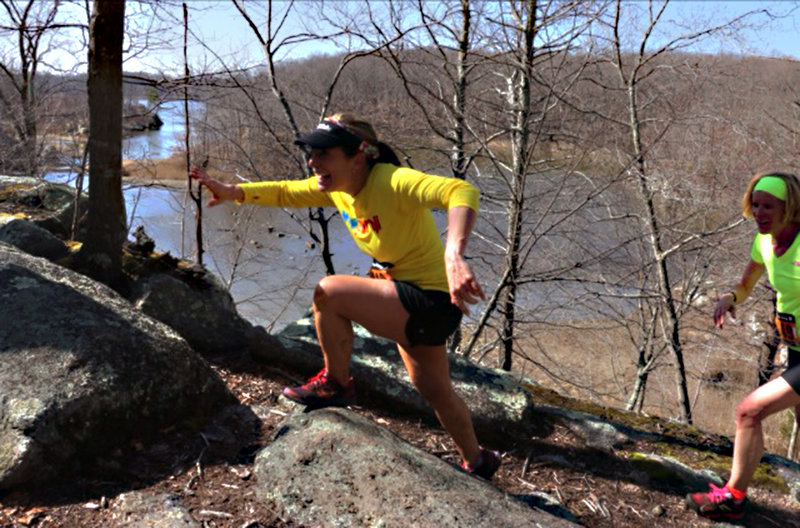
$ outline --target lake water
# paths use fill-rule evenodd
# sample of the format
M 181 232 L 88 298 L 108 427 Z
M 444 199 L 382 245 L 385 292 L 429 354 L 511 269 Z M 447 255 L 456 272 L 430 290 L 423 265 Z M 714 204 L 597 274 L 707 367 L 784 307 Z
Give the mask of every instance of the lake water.
M 204 264 L 228 285 L 242 315 L 252 322 L 276 329 L 303 316 L 309 310 L 314 284 L 326 273 L 318 248 L 313 246 L 308 231 L 307 211 L 275 208 L 240 206 L 227 203 L 203 210 L 204 250 Z M 123 189 L 130 230 L 143 226 L 147 234 L 156 241 L 157 250 L 169 252 L 175 256 L 196 260 L 195 225 L 194 205 L 183 190 L 158 186 L 135 186 L 126 184 Z M 160 130 L 138 133 L 123 140 L 123 158 L 128 159 L 162 159 L 182 148 L 184 123 L 182 103 L 172 102 L 163 106 L 158 112 L 165 124 Z M 332 218 L 329 224 L 334 262 L 337 273 L 365 273 L 371 260 L 357 250 L 339 218 Z M 74 175 L 63 172 L 47 174 L 46 179 L 74 184 Z M 190 106 L 190 112 L 203 111 L 197 103 Z

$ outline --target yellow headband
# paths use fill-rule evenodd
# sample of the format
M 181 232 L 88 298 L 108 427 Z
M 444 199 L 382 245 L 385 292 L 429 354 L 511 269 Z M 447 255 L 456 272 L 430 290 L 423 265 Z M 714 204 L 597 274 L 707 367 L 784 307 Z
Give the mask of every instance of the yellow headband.
M 768 175 L 759 179 L 753 189 L 753 192 L 760 191 L 768 193 L 781 200 L 785 201 L 787 196 L 787 187 L 786 183 L 782 178 L 775 176 Z

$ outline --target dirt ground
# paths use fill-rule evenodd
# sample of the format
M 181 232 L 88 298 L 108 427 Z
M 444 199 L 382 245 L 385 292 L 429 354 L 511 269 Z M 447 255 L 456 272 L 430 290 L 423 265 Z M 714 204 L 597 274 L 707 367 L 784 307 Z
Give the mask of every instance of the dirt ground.
M 267 443 L 285 414 L 276 408 L 284 385 L 298 380 L 245 358 L 234 365 L 214 366 L 243 404 L 261 406 L 270 410 L 260 429 L 240 452 L 223 460 L 205 461 L 199 439 L 176 439 L 171 450 L 162 448 L 157 458 L 175 469 L 165 477 L 146 477 L 126 483 L 92 482 L 70 482 L 64 489 L 39 492 L 38 497 L 18 492 L 2 497 L 0 504 L 0 526 L 73 527 L 118 525 L 122 521 L 116 504 L 120 493 L 136 489 L 148 496 L 170 495 L 179 499 L 194 519 L 209 527 L 253 528 L 298 526 L 292 519 L 284 518 L 275 505 L 255 500 L 252 464 L 256 452 Z M 590 527 L 700 527 L 714 524 L 684 509 L 682 496 L 678 492 L 647 488 L 612 478 L 619 470 L 616 457 L 604 457 L 584 448 L 565 430 L 544 439 L 525 439 L 499 447 L 503 453 L 503 464 L 492 483 L 511 494 L 529 495 L 533 492 L 544 492 L 559 499 L 562 505 L 574 513 L 582 525 Z M 454 464 L 458 463 L 455 447 L 440 427 L 373 409 L 356 406 L 352 409 L 375 420 L 412 444 Z M 800 506 L 785 495 L 754 491 L 750 510 L 742 525 L 757 527 L 800 527 Z M 565 469 L 537 459 L 542 454 L 558 455 L 572 462 L 573 468 Z M 143 461 L 131 460 L 132 466 L 154 459 L 145 447 L 139 446 Z

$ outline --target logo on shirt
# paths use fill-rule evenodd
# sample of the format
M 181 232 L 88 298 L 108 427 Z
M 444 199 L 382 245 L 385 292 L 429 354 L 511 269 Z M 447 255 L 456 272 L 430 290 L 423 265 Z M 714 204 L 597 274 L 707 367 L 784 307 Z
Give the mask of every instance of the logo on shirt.
M 341 211 L 341 215 L 349 229 L 353 231 L 357 230 L 362 234 L 367 233 L 368 229 L 371 227 L 374 233 L 378 234 L 382 228 L 377 214 L 370 219 L 359 219 L 351 216 L 345 211 Z

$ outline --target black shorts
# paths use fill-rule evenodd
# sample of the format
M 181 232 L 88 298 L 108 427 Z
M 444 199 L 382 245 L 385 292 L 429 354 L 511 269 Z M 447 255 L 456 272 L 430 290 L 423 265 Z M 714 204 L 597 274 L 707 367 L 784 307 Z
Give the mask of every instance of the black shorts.
M 409 316 L 405 329 L 405 335 L 410 345 L 444 345 L 449 335 L 453 333 L 460 323 L 462 316 L 461 310 L 451 302 L 449 293 L 435 290 L 424 290 L 409 282 L 395 280 L 394 284 L 399 297 Z
M 792 348 L 788 348 L 788 365 L 786 370 L 781 375 L 790 385 L 797 394 L 800 394 L 800 350 Z

